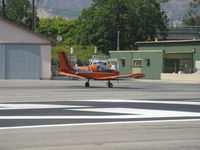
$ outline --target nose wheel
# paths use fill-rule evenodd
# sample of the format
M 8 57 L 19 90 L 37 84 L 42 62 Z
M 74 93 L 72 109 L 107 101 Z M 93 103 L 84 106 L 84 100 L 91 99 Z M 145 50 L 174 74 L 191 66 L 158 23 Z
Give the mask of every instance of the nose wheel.
M 109 88 L 113 88 L 113 84 L 108 80 L 107 84 Z
M 89 87 L 90 86 L 89 82 L 86 82 L 85 85 L 85 87 Z

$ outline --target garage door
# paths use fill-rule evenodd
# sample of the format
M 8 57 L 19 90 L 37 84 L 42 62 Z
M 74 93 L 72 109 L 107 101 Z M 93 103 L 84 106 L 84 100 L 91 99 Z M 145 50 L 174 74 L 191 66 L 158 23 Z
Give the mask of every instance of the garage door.
M 40 46 L 36 45 L 6 45 L 5 56 L 6 54 L 6 64 L 5 78 L 8 79 L 40 79 Z

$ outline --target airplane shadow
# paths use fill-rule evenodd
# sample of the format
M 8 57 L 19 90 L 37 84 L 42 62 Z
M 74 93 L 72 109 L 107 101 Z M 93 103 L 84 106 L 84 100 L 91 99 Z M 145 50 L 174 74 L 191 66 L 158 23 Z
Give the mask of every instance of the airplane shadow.
M 84 89 L 88 90 L 95 89 L 108 89 L 112 90 L 113 88 L 113 90 L 118 89 L 122 89 L 123 90 L 124 89 L 125 90 L 129 89 L 132 90 L 130 89 L 134 90 L 132 89 L 138 90 L 147 89 L 145 88 L 130 87 L 116 87 L 110 88 L 106 86 L 105 87 L 103 86 L 92 86 L 88 87 L 82 86 L 66 86 L 63 88 L 72 89 Z

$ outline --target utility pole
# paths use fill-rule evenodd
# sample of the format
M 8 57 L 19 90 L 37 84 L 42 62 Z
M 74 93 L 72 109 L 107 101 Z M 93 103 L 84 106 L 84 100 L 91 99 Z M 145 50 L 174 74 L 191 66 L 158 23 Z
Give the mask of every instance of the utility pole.
M 35 31 L 35 26 L 36 28 L 35 24 L 36 25 L 35 21 L 36 23 L 35 16 L 35 0 L 32 0 L 32 30 Z
M 120 31 L 118 29 L 117 34 L 117 51 L 121 50 L 120 49 Z
M 6 1 L 2 0 L 2 4 L 3 12 L 3 17 L 4 19 L 6 15 L 5 14 L 5 2 Z

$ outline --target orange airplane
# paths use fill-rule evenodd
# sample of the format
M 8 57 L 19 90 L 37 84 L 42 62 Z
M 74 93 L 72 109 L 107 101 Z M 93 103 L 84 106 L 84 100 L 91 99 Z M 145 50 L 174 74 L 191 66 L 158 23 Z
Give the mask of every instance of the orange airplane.
M 59 70 L 57 73 L 57 75 L 71 76 L 71 77 L 84 78 L 89 80 L 85 83 L 85 87 L 89 87 L 90 85 L 89 81 L 91 80 L 89 79 L 100 80 L 108 80 L 107 84 L 110 89 L 111 87 L 112 89 L 113 85 L 110 81 L 118 78 L 124 78 L 133 77 L 139 79 L 139 78 L 143 78 L 145 75 L 142 73 L 137 73 L 126 75 L 119 75 L 118 64 L 117 66 L 116 60 L 114 63 L 114 60 L 104 59 L 102 60 L 98 59 L 91 61 L 89 66 L 77 67 L 73 67 L 72 63 L 71 62 L 65 52 L 60 51 L 58 53 L 60 60 L 60 65 Z

